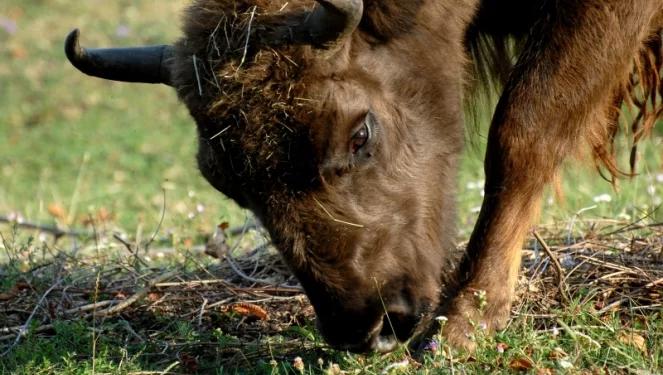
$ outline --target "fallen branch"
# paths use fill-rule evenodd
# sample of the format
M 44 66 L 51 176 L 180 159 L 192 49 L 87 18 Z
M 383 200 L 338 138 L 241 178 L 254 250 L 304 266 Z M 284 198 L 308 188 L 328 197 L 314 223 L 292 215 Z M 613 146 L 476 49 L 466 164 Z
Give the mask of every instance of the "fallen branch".
M 94 313 L 94 317 L 104 317 L 116 314 L 131 306 L 131 305 L 147 295 L 152 288 L 157 284 L 165 281 L 170 278 L 174 277 L 178 273 L 173 271 L 163 274 L 149 282 L 147 286 L 136 293 L 127 299 L 117 305 L 104 310 L 98 311 Z
M 1 332 L 14 332 L 18 331 L 19 336 L 25 336 L 28 332 L 28 330 L 23 329 L 25 326 L 19 326 L 15 327 L 10 327 L 2 328 Z M 34 333 L 38 333 L 51 330 L 55 327 L 51 324 L 47 324 L 34 329 L 30 330 L 30 332 Z M 0 341 L 5 341 L 16 338 L 17 333 L 12 333 L 4 336 L 0 336 Z
M 65 311 L 64 312 L 65 315 L 69 315 L 76 314 L 83 312 L 85 312 L 117 303 L 117 301 L 111 300 L 105 300 L 107 301 L 102 301 L 95 303 L 88 304 L 81 306 L 69 309 Z
M 18 220 L 12 219 L 6 216 L 0 216 L 0 223 L 5 223 L 10 224 L 16 227 L 21 228 L 36 230 L 43 232 L 52 234 L 54 237 L 59 238 L 64 236 L 73 237 L 90 237 L 95 236 L 93 232 L 81 230 L 65 230 L 60 228 L 56 226 L 45 225 L 22 220 Z

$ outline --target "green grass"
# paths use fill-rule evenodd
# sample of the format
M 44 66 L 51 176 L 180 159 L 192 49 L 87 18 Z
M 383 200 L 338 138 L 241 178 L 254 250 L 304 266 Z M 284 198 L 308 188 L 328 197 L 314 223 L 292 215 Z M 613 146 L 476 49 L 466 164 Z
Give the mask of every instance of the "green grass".
M 105 217 L 96 224 L 127 234 L 127 238 L 146 241 L 160 224 L 162 211 L 166 213 L 159 231 L 160 239 L 183 251 L 200 242 L 221 222 L 242 223 L 246 214 L 208 185 L 195 169 L 195 127 L 173 92 L 165 87 L 111 83 L 84 77 L 67 64 L 62 49 L 63 38 L 74 27 L 81 27 L 83 44 L 93 46 L 164 43 L 177 39 L 179 14 L 187 1 L 119 0 L 108 2 L 62 0 L 5 0 L 0 3 L 0 19 L 15 20 L 18 29 L 11 34 L 0 28 L 0 215 L 15 214 L 34 222 L 93 230 L 87 223 L 90 217 Z M 596 321 L 593 306 L 573 305 L 566 309 L 549 311 L 560 321 L 551 321 L 557 327 L 569 326 L 575 333 L 552 334 L 552 326 L 540 327 L 541 320 L 515 317 L 508 330 L 493 337 L 481 338 L 478 352 L 470 360 L 453 358 L 442 352 L 425 355 L 420 366 L 393 367 L 393 373 L 488 373 L 513 371 L 516 363 L 525 362 L 532 372 L 550 370 L 573 373 L 609 370 L 616 373 L 663 372 L 663 317 L 660 310 L 641 315 L 643 319 L 625 322 L 618 314 Z M 81 374 L 104 373 L 125 374 L 142 371 L 236 373 L 248 363 L 220 364 L 219 349 L 240 339 L 215 329 L 201 329 L 176 316 L 149 316 L 154 342 L 135 342 L 121 320 L 111 319 L 92 326 L 89 320 L 56 320 L 48 334 L 29 333 L 6 357 L 0 358 L 0 374 Z M 590 168 L 571 160 L 563 181 L 563 202 L 547 192 L 541 219 L 542 224 L 579 222 L 573 233 L 582 233 L 591 217 L 636 220 L 655 209 L 663 197 L 663 137 L 660 132 L 643 144 L 639 178 L 621 181 L 617 193 Z M 294 356 L 302 355 L 306 374 L 335 373 L 332 363 L 348 373 L 376 374 L 407 357 L 405 349 L 387 356 L 360 356 L 326 350 L 309 321 L 264 340 L 262 345 L 278 345 L 295 338 L 307 344 L 307 350 L 277 351 L 251 362 L 254 373 L 300 373 L 293 366 Z M 3 224 L 0 251 L 0 293 L 10 290 L 16 283 L 31 276 L 30 271 L 59 255 L 64 244 L 53 245 Z M 476 146 L 467 148 L 459 182 L 460 241 L 469 236 L 481 199 L 483 137 L 475 136 Z M 94 268 L 126 261 L 127 254 L 122 249 L 90 258 L 101 247 L 93 245 L 85 261 L 73 261 L 62 283 L 73 283 Z M 174 259 L 149 265 L 188 271 L 214 265 L 215 260 L 179 254 Z M 645 340 L 646 353 L 620 336 L 634 330 Z M 35 288 L 44 292 L 52 278 L 33 280 Z M 0 301 L 0 329 L 9 315 Z M 185 348 L 180 351 L 157 345 L 165 342 Z M 648 222 L 663 219 L 660 209 L 652 214 Z M 594 202 L 597 197 L 608 194 L 612 202 Z M 496 348 L 499 343 L 509 344 L 502 354 Z M 566 355 L 550 355 L 560 348 Z M 195 363 L 187 358 L 197 356 Z

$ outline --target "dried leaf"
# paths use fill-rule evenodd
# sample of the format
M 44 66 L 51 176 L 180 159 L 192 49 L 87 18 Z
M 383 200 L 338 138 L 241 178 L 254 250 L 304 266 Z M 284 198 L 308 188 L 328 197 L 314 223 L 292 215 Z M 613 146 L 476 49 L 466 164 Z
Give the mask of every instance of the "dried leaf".
M 28 56 L 28 52 L 26 48 L 19 46 L 15 46 L 11 48 L 10 49 L 11 54 L 14 59 L 23 59 L 27 57 Z
M 0 293 L 0 301 L 7 301 L 12 299 L 16 297 L 17 294 L 12 290 L 8 291 L 10 292 L 2 293 Z
M 178 356 L 182 364 L 183 368 L 187 370 L 188 373 L 196 373 L 198 369 L 199 364 L 197 358 L 188 353 L 182 353 Z
M 147 297 L 150 302 L 155 302 L 159 300 L 162 296 L 161 293 L 150 292 L 152 293 L 148 293 Z
M 114 296 L 116 299 L 123 300 L 127 298 L 127 294 L 123 291 L 118 291 L 114 293 Z
M 556 347 L 549 353 L 548 357 L 549 359 L 554 360 L 565 358 L 569 355 L 560 347 Z
M 102 223 L 108 222 L 114 219 L 114 214 L 104 207 L 100 207 L 96 214 L 96 216 L 97 220 Z
M 49 214 L 53 217 L 57 219 L 63 219 L 67 216 L 65 210 L 60 204 L 56 203 L 51 203 L 47 206 L 47 210 Z
M 532 363 L 529 359 L 520 357 L 522 358 L 517 358 L 512 360 L 509 365 L 509 368 L 515 371 L 527 371 L 533 368 L 533 364 Z
M 13 299 L 18 296 L 19 292 L 23 290 L 29 289 L 30 287 L 27 283 L 21 282 L 16 282 L 9 291 L 2 293 L 0 293 L 0 301 L 7 301 Z
M 259 306 L 253 304 L 245 303 L 238 303 L 232 306 L 232 311 L 240 315 L 253 317 L 257 318 L 261 320 L 268 320 L 269 316 L 266 310 Z
M 206 244 L 205 250 L 205 254 L 209 255 L 213 257 L 222 259 L 230 250 L 230 248 L 226 242 L 226 237 L 222 228 L 223 224 L 216 227 L 216 229 L 212 236 L 208 240 Z
M 632 332 L 623 332 L 619 334 L 618 339 L 622 343 L 634 347 L 642 352 L 642 353 L 647 354 L 648 352 L 646 344 L 646 339 L 640 335 Z

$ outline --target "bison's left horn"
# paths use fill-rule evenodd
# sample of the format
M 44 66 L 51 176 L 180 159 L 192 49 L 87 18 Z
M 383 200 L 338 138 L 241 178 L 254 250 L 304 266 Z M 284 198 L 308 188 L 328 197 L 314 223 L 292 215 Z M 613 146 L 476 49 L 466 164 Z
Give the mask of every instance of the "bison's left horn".
M 306 22 L 302 26 L 306 29 L 310 39 L 311 44 L 326 47 L 332 50 L 342 45 L 343 40 L 347 39 L 355 30 L 358 26 L 363 16 L 363 0 L 316 0 L 319 4 L 316 8 L 307 18 Z
M 173 54 L 172 47 L 167 45 L 150 46 L 142 47 L 91 49 L 82 48 L 79 43 L 80 30 L 75 29 L 67 37 L 65 43 L 65 52 L 72 65 L 85 74 L 92 76 L 110 80 L 128 82 L 172 84 L 170 67 L 168 62 Z

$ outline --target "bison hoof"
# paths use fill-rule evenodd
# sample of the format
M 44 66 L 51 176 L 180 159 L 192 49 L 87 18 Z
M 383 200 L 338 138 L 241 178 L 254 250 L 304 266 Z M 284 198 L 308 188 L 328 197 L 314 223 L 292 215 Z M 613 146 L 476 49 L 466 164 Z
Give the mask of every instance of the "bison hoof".
M 486 293 L 482 291 L 473 291 L 470 293 L 464 292 L 457 296 L 447 316 L 447 321 L 443 326 L 441 332 L 451 346 L 456 348 L 474 351 L 476 347 L 476 339 L 481 336 L 490 335 L 497 331 L 504 329 L 509 321 L 511 308 L 511 298 L 494 298 L 491 300 L 486 298 Z M 490 295 L 494 296 L 498 293 L 491 293 Z
M 460 293 L 455 299 L 450 309 L 438 317 L 425 334 L 413 342 L 414 347 L 417 352 L 425 351 L 431 339 L 435 342 L 441 338 L 444 343 L 453 349 L 470 353 L 476 351 L 477 339 L 494 333 L 505 328 L 510 317 L 511 302 L 509 298 L 495 299 L 491 302 L 485 298 L 486 294 L 482 292 Z

